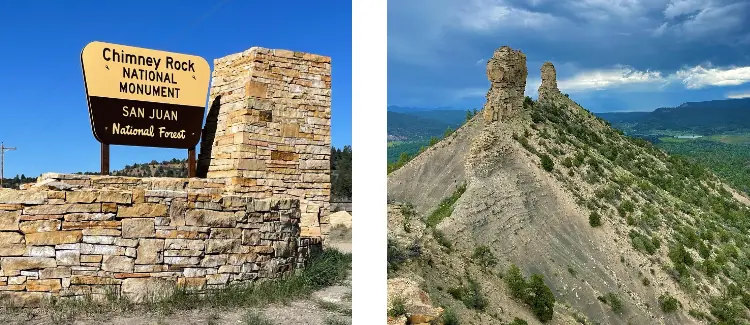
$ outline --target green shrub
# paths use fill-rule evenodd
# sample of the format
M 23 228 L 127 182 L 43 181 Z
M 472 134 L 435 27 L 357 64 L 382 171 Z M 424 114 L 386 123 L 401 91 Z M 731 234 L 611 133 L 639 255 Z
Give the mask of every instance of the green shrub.
M 398 271 L 400 267 L 407 259 L 406 254 L 403 249 L 396 244 L 396 242 L 389 238 L 387 241 L 387 271 L 389 275 L 394 272 Z
M 589 222 L 590 226 L 595 227 L 601 226 L 602 225 L 600 216 L 595 210 L 593 213 L 592 211 L 589 217 Z
M 525 280 L 519 268 L 513 263 L 509 268 L 505 275 L 504 279 L 509 288 L 512 297 L 519 299 L 523 299 L 525 294 L 526 284 Z
M 517 317 L 513 318 L 515 319 L 508 325 L 528 325 L 528 322 L 524 320 Z
M 719 320 L 719 324 L 744 324 L 738 321 L 745 316 L 745 307 L 737 300 L 725 295 L 724 296 L 712 298 L 710 301 L 711 305 L 709 309 L 711 314 Z
M 504 279 L 509 288 L 511 296 L 521 300 L 529 306 L 540 321 L 545 322 L 551 320 L 554 312 L 553 308 L 555 301 L 554 295 L 550 289 L 546 285 L 543 280 L 543 276 L 538 274 L 532 275 L 527 282 L 522 275 L 519 268 L 515 265 L 511 265 L 505 275 Z
M 692 266 L 694 263 L 692 256 L 686 251 L 684 246 L 680 244 L 675 244 L 670 246 L 668 256 L 673 263 L 676 267 L 680 265 Z
M 442 324 L 445 325 L 460 325 L 460 323 L 458 317 L 452 309 L 446 309 L 442 316 Z
M 544 169 L 549 172 L 550 172 L 553 170 L 554 166 L 554 164 L 552 160 L 548 155 L 544 154 L 543 154 L 540 156 L 541 160 L 541 164 L 543 168 Z
M 448 127 L 444 133 L 443 138 L 447 138 L 448 137 L 455 132 L 452 128 Z
M 401 212 L 404 218 L 404 222 L 403 227 L 405 232 L 411 232 L 410 223 L 412 219 L 417 215 L 416 211 L 414 207 L 411 203 L 403 203 L 405 204 L 401 204 Z
M 666 313 L 670 313 L 676 311 L 681 305 L 679 301 L 675 298 L 671 296 L 667 293 L 661 295 L 658 299 L 658 301 L 660 305 L 662 310 Z
M 709 259 L 705 259 L 702 264 L 702 268 L 704 273 L 709 277 L 712 277 L 719 273 L 720 267 L 716 262 L 716 261 Z
M 609 305 L 613 312 L 620 314 L 622 313 L 624 306 L 624 305 L 620 297 L 616 294 L 612 292 L 610 292 L 603 296 L 598 296 L 597 299 L 606 304 Z
M 523 103 L 524 107 L 533 107 L 534 103 L 533 99 L 531 97 L 527 96 L 525 96 L 524 101 Z M 533 111 L 536 112 L 536 110 Z
M 553 309 L 555 301 L 553 293 L 546 285 L 543 280 L 543 276 L 534 273 L 531 277 L 527 287 L 528 294 L 526 298 L 526 303 L 531 306 L 532 310 L 539 320 L 543 322 L 546 322 L 552 319 L 554 311 Z
M 448 293 L 454 298 L 463 302 L 463 303 L 467 308 L 479 310 L 484 311 L 488 303 L 486 299 L 482 294 L 480 285 L 476 281 L 472 279 L 468 279 L 469 284 L 466 286 L 457 287 L 453 288 L 449 288 Z
M 641 234 L 636 229 L 631 229 L 629 233 L 629 237 L 631 238 L 631 242 L 634 249 L 638 251 L 644 252 L 650 255 L 652 255 L 657 251 L 660 246 L 660 242 L 657 237 L 650 238 L 646 235 Z
M 478 264 L 485 268 L 494 267 L 497 263 L 497 258 L 493 254 L 488 246 L 482 245 L 483 246 L 476 247 L 472 256 L 473 259 L 477 261 Z
M 485 311 L 488 302 L 481 292 L 481 289 L 478 283 L 472 279 L 469 279 L 469 286 L 467 291 L 462 300 L 464 304 L 467 308 Z
M 394 297 L 391 302 L 391 305 L 388 311 L 388 316 L 394 317 L 398 317 L 406 314 L 406 309 L 405 304 L 403 298 L 399 297 Z
M 622 207 L 623 211 L 631 213 L 634 211 L 634 205 L 632 201 L 626 200 L 621 204 L 621 209 Z
M 439 139 L 438 138 L 433 136 L 434 137 L 431 137 L 429 144 L 429 146 L 432 146 L 438 143 L 439 141 Z

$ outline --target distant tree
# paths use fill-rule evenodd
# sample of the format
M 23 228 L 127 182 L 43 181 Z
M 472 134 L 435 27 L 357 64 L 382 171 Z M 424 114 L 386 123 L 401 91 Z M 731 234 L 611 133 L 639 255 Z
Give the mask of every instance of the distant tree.
M 466 113 L 466 121 L 469 121 L 473 116 L 471 110 L 467 110 Z
M 478 112 L 478 111 L 475 107 L 473 110 L 473 115 L 476 116 Z
M 452 128 L 448 127 L 445 132 L 443 136 L 443 138 L 446 138 L 451 135 L 454 131 Z
M 525 96 L 523 104 L 524 107 L 529 107 L 533 106 L 533 101 L 531 97 L 527 96 Z
M 336 157 L 334 162 L 332 158 L 332 170 L 336 170 L 335 177 L 332 176 L 331 185 L 332 198 L 343 198 L 350 199 L 352 195 L 352 150 L 351 146 L 344 146 L 343 149 L 332 148 L 332 157 Z

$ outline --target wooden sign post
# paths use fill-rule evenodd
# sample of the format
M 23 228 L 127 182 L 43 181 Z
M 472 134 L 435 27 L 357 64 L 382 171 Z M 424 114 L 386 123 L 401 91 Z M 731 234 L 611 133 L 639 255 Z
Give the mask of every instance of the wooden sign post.
M 210 77 L 210 66 L 205 59 L 195 56 L 100 42 L 91 42 L 82 50 L 81 61 L 93 135 L 101 144 L 102 174 L 109 174 L 109 144 L 186 149 L 193 153 L 200 138 Z
M 109 144 L 101 143 L 101 175 L 109 175 L 109 157 L 110 155 Z
M 196 176 L 196 156 L 195 147 L 188 149 L 188 177 L 192 178 Z

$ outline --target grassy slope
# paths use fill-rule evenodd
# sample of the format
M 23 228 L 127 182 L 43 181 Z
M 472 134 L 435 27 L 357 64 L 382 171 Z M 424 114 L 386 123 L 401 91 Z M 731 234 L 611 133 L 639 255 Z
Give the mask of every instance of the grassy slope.
M 603 121 L 576 105 L 565 107 L 536 104 L 532 107 L 532 119 L 539 122 L 517 138 L 527 149 L 540 155 L 549 155 L 554 162 L 554 174 L 578 199 L 579 204 L 613 222 L 623 222 L 630 236 L 633 248 L 644 254 L 668 257 L 661 262 L 686 293 L 696 300 L 707 299 L 714 319 L 733 324 L 746 317 L 746 308 L 750 306 L 750 239 L 747 235 L 750 230 L 750 209 L 735 200 L 718 179 L 706 169 L 685 159 L 668 155 L 648 142 L 626 137 Z

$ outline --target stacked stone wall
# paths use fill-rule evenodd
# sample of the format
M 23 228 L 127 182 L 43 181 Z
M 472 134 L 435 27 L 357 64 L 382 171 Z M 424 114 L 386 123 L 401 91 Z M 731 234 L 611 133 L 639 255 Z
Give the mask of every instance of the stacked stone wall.
M 331 61 L 329 57 L 306 53 L 253 47 L 243 52 L 234 54 L 215 60 L 209 102 L 210 107 L 203 134 L 199 158 L 198 177 L 223 180 L 230 191 L 256 198 L 273 197 L 299 198 L 301 206 L 301 227 L 303 236 L 321 236 L 328 232 L 327 216 L 330 208 L 330 177 Z
M 138 301 L 151 291 L 178 286 L 198 290 L 215 288 L 240 281 L 279 277 L 305 265 L 310 249 L 318 248 L 319 240 L 300 237 L 300 200 L 288 198 L 252 198 L 242 194 L 226 192 L 221 182 L 199 179 L 141 178 L 48 174 L 40 178 L 38 183 L 23 190 L 0 189 L 0 295 L 19 305 L 38 304 L 47 297 L 101 297 L 116 292 Z

